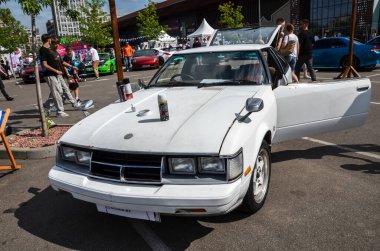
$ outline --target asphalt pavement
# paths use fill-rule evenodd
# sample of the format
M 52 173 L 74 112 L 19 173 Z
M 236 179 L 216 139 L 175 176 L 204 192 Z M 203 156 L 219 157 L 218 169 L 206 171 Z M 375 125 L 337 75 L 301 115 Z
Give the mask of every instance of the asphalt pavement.
M 372 95 L 370 115 L 365 125 L 359 128 L 300 139 L 273 145 L 272 154 L 272 174 L 268 197 L 264 207 L 254 215 L 249 215 L 236 211 L 223 216 L 202 218 L 169 217 L 163 215 L 161 223 L 146 222 L 97 213 L 95 205 L 74 199 L 68 194 L 55 192 L 49 185 L 47 174 L 54 162 L 53 158 L 42 160 L 19 161 L 25 168 L 11 173 L 0 173 L 0 250 L 65 250 L 69 249 L 84 250 L 265 250 L 380 250 L 380 244 L 380 66 L 372 71 L 361 71 L 360 75 L 370 77 L 372 84 Z M 26 127 L 38 126 L 38 116 L 34 107 L 35 101 L 35 85 L 23 85 L 13 81 L 5 81 L 7 91 L 15 97 L 15 101 L 9 103 L 0 96 L 0 107 L 9 106 L 13 111 L 10 121 L 11 126 Z M 94 99 L 95 107 L 92 112 L 117 99 L 118 95 L 115 87 L 116 75 L 112 76 L 103 76 L 101 81 L 90 80 L 81 86 L 80 93 L 81 99 Z M 70 109 L 70 105 L 66 105 L 70 117 L 57 119 L 53 118 L 57 123 L 74 123 L 85 115 L 81 112 Z M 150 79 L 155 70 L 124 73 L 134 83 L 139 78 Z M 316 76 L 321 79 L 330 79 L 338 75 L 338 71 L 319 71 Z M 47 96 L 47 85 L 43 84 L 43 96 Z M 7 160 L 0 160 L 1 165 Z

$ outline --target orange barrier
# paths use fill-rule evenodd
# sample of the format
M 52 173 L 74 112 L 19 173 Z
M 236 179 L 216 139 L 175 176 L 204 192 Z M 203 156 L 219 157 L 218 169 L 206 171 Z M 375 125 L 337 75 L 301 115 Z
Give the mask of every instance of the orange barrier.
M 4 133 L 5 126 L 7 122 L 10 113 L 10 109 L 9 108 L 4 111 L 0 110 L 0 135 L 2 139 L 4 145 L 9 157 L 11 164 L 10 166 L 0 166 L 0 171 L 7 170 L 13 170 L 20 169 L 21 167 L 21 165 L 17 165 L 16 163 L 13 155 L 8 142 Z

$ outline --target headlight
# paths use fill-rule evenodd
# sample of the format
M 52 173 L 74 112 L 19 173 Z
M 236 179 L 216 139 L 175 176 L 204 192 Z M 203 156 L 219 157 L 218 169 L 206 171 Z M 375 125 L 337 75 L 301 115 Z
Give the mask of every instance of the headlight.
M 89 166 L 90 165 L 91 157 L 91 153 L 89 152 L 81 151 L 77 151 L 76 154 L 76 159 L 78 164 L 87 165 Z
M 238 177 L 242 173 L 243 169 L 243 154 L 241 151 L 238 155 L 233 158 L 229 159 L 228 160 L 228 180 L 232 180 Z
M 76 156 L 75 149 L 67 147 L 61 147 L 62 151 L 62 155 L 63 159 L 70 161 L 74 161 L 76 160 Z
M 76 162 L 77 164 L 89 166 L 90 165 L 91 157 L 91 152 L 87 151 L 84 151 L 69 147 L 63 146 L 61 148 L 61 154 L 63 159 L 67 161 L 69 161 Z
M 169 165 L 170 171 L 171 173 L 182 174 L 195 174 L 196 169 L 195 166 L 195 159 L 193 158 L 170 158 L 169 161 Z
M 200 160 L 200 172 L 203 173 L 224 173 L 225 171 L 225 160 L 218 157 L 201 157 Z

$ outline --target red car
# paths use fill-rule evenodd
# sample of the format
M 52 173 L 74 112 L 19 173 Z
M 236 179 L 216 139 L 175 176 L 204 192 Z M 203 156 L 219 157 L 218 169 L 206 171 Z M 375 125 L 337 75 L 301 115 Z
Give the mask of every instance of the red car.
M 159 57 L 157 56 L 156 55 L 154 50 L 147 49 L 149 50 L 141 50 L 135 51 L 131 61 L 132 65 L 132 69 L 135 70 L 149 68 L 158 68 L 159 66 Z
M 34 63 L 32 63 L 24 67 L 24 69 L 22 73 L 22 78 L 25 84 L 26 83 L 35 83 L 34 65 Z M 39 64 L 39 74 L 41 83 L 43 80 L 44 82 L 44 77 L 43 75 L 42 68 Z

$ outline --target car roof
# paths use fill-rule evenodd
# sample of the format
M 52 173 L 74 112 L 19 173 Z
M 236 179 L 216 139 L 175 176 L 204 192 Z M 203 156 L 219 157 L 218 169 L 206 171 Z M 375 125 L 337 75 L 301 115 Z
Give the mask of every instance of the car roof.
M 209 46 L 194 48 L 180 51 L 176 52 L 176 55 L 186 54 L 195 53 L 219 52 L 238 51 L 240 51 L 260 50 L 264 48 L 268 48 L 270 46 L 263 44 L 264 45 L 258 44 L 238 44 L 234 45 L 227 45 L 213 46 Z

